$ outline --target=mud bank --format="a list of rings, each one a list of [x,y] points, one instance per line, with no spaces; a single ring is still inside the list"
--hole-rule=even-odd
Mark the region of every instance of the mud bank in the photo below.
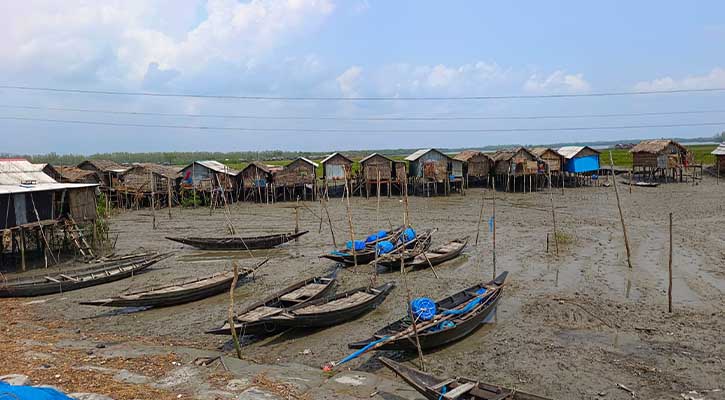
[[[701,185],[673,184],[620,190],[632,248],[632,270],[626,266],[624,244],[612,187],[568,189],[554,193],[558,227],[563,234],[558,257],[554,255],[553,241],[546,253],[547,235],[552,232],[550,196],[545,192],[528,194],[496,193],[497,243],[497,272],[509,270],[509,281],[495,319],[466,339],[424,356],[429,369],[442,375],[464,375],[560,399],[631,398],[618,384],[631,389],[641,398],[679,399],[692,390],[705,399],[725,398],[723,390],[725,312],[725,187],[708,178]],[[126,252],[142,248],[175,252],[175,256],[142,275],[115,283],[40,299],[31,306],[40,326],[60,319],[66,326],[82,328],[84,332],[146,338],[157,343],[182,342],[185,347],[214,352],[224,347],[227,338],[203,334],[226,319],[227,296],[219,296],[169,309],[119,310],[79,306],[75,303],[229,269],[233,260],[248,266],[255,262],[247,252],[203,252],[163,239],[167,236],[225,235],[226,218],[222,210],[174,209],[170,220],[165,211],[157,213],[158,229],[152,229],[150,210],[120,213],[111,220],[113,235],[118,234],[117,252]],[[465,196],[455,195],[445,198],[410,198],[410,222],[417,228],[438,228],[433,245],[462,236],[472,236],[471,244],[463,257],[436,268],[439,279],[428,269],[407,275],[413,295],[439,298],[479,281],[492,278],[492,239],[487,223],[492,213],[491,192],[471,188]],[[347,343],[364,338],[405,313],[405,295],[399,274],[382,274],[377,282],[396,281],[399,285],[378,309],[348,324],[311,332],[291,331],[245,345],[244,357],[264,365],[299,365],[318,372],[320,365],[348,354]],[[303,277],[327,273],[335,265],[317,256],[333,249],[330,229],[318,203],[306,202],[300,212],[301,229],[311,231],[298,241],[272,251],[254,252],[254,258],[271,257],[270,262],[235,292],[238,308]],[[240,234],[251,235],[291,231],[294,227],[294,211],[289,203],[266,205],[239,203],[231,206],[232,221]],[[352,199],[352,213],[358,238],[377,229],[400,225],[404,216],[401,199],[382,197],[378,214],[375,199]],[[674,213],[674,314],[667,314],[667,213]],[[331,198],[329,210],[337,244],[350,239],[344,202]],[[369,355],[349,364],[358,374],[395,381],[394,377]],[[341,271],[339,291],[369,283],[372,267],[364,266]],[[371,398],[372,390],[351,391],[339,388],[348,397]],[[478,246],[473,246],[482,201],[485,205]],[[385,356],[414,362],[415,354],[385,352]],[[413,393],[379,394],[372,398],[417,398]]]

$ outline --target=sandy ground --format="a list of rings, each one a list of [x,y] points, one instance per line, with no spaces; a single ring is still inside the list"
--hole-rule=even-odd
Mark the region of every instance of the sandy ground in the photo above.
[[[707,177],[701,185],[669,184],[654,188],[619,188],[632,250],[632,270],[628,267],[613,187],[580,188],[554,192],[557,224],[566,241],[555,256],[553,239],[547,254],[546,237],[552,230],[551,200],[548,193],[496,193],[497,235],[496,239],[497,271],[509,270],[509,281],[495,319],[464,340],[424,356],[427,367],[438,374],[467,376],[559,399],[632,398],[620,384],[646,399],[725,398],[725,355],[725,186]],[[176,255],[140,276],[118,282],[45,298],[31,306],[39,324],[63,323],[90,333],[146,337],[157,342],[182,341],[189,346],[207,350],[228,349],[227,338],[202,333],[222,323],[227,313],[226,295],[167,309],[146,310],[97,308],[77,305],[78,301],[99,298],[229,269],[233,260],[250,267],[255,261],[245,252],[203,252],[163,239],[167,236],[225,235],[226,218],[223,210],[174,209],[170,220],[167,211],[157,211],[158,229],[152,229],[150,210],[128,212],[112,217],[113,234],[118,234],[117,252],[128,252],[140,248],[173,251]],[[429,269],[407,274],[412,295],[438,298],[492,277],[492,238],[487,222],[492,213],[491,192],[472,188],[463,196],[455,194],[446,198],[410,198],[410,219],[415,228],[438,228],[433,245],[470,234],[471,243],[463,257],[437,267],[438,280]],[[245,345],[244,356],[264,365],[297,363],[314,368],[348,354],[347,343],[362,339],[405,313],[405,292],[400,274],[384,274],[377,281],[395,280],[399,285],[377,310],[344,325],[311,332],[292,331]],[[311,232],[297,242],[272,251],[254,252],[254,258],[271,257],[270,262],[235,292],[238,308],[303,277],[325,274],[335,265],[317,256],[334,248],[326,220],[320,231],[320,203],[306,202],[300,212],[301,228]],[[293,203],[267,205],[240,203],[231,206],[232,221],[243,235],[285,232],[294,229]],[[352,216],[358,236],[402,223],[403,209],[401,199],[383,197],[377,214],[375,199],[352,199]],[[667,313],[668,212],[674,214],[674,313]],[[338,245],[349,238],[345,202],[331,198],[329,208]],[[363,285],[370,281],[370,266],[341,271],[339,291]],[[396,379],[370,355],[349,363],[352,369]],[[415,354],[385,352],[385,356],[417,363]],[[482,201],[485,207],[478,246],[473,245]],[[380,392],[376,398],[399,399],[416,396]],[[359,395],[370,399],[370,391]]]

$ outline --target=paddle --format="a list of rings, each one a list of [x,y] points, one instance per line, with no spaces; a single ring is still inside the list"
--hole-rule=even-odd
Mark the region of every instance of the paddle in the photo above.
[[[447,313],[436,314],[432,319],[416,326],[418,331],[422,332],[434,326],[460,315],[454,311],[460,311],[466,308],[473,302],[478,300],[480,302],[472,309],[468,312],[473,312],[483,306],[488,305],[483,299],[487,300],[500,290],[502,286],[491,288],[491,289],[454,308],[446,310]],[[323,366],[323,371],[331,371],[336,367],[358,357],[363,354],[381,347],[388,342],[396,340],[411,334],[415,325],[411,324],[411,326],[395,334],[384,337],[370,343],[361,349],[344,358],[337,362],[333,361]]]

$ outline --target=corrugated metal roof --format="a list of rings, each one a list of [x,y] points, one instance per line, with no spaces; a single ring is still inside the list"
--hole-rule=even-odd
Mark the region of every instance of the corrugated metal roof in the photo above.
[[[15,160],[0,160],[0,185],[19,185],[25,182],[29,182],[33,181],[37,184],[48,183],[57,183],[52,178],[43,172],[41,164],[33,164],[26,160],[13,159]]]
[[[91,187],[95,187],[99,184],[87,184],[65,183],[57,183],[44,183],[33,185],[0,185],[0,194],[12,194],[36,192],[55,190],[69,189]]]
[[[721,143],[716,149],[711,152],[711,154],[716,155],[725,155],[725,143]]]
[[[348,161],[352,163],[352,160],[344,155],[338,152],[334,152],[326,157],[319,163],[324,164],[331,159],[337,155],[339,155]]]
[[[296,161],[297,159],[302,160],[307,163],[310,164],[316,168],[318,167],[318,164],[311,160],[307,158],[303,157],[299,157],[293,161]]]
[[[373,153],[369,155],[360,160],[360,163],[364,163],[365,162],[369,159],[377,155],[378,156],[382,157],[388,160],[393,161],[392,159],[379,153]]]
[[[558,149],[557,152],[563,156],[567,159],[570,159],[576,156],[580,152],[586,148],[587,148],[594,152],[598,154],[601,152],[597,150],[588,146],[565,146]]]
[[[202,161],[196,161],[196,163],[203,166],[216,172],[223,173],[230,175],[238,175],[239,171],[232,169],[225,165],[217,161],[213,160],[204,160]]]
[[[406,157],[405,158],[406,161],[415,161],[422,156],[428,152],[434,150],[431,148],[427,149],[422,149],[415,152]]]

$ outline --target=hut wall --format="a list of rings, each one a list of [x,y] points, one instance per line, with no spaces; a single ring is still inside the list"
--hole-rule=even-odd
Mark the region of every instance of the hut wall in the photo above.
[[[490,166],[489,159],[485,156],[481,155],[477,155],[470,158],[468,162],[468,175],[474,177],[484,177],[488,175],[490,170]]]
[[[4,215],[0,219],[0,229],[5,229],[10,228],[16,225],[15,208],[12,199],[12,195],[8,194],[0,195],[0,212]]]
[[[242,179],[242,184],[244,188],[265,187],[269,179],[268,173],[261,169],[253,165],[243,170],[241,175]]]
[[[422,177],[430,180],[434,180],[440,182],[446,179],[448,168],[448,158],[444,155],[436,151],[431,151],[418,158],[415,162],[411,162],[411,176]],[[412,167],[415,163],[415,169]]]
[[[511,161],[509,160],[500,160],[496,162],[495,167],[495,174],[498,175],[505,175],[510,173],[510,167]]]
[[[591,155],[581,156],[577,155],[577,156],[566,161],[565,168],[565,172],[576,173],[582,173],[595,171],[599,169],[600,167],[599,155],[595,153]]]
[[[456,178],[464,177],[463,176],[463,162],[458,160],[455,160],[451,161],[451,175]]]
[[[642,167],[657,168],[658,164],[658,155],[653,153],[641,152],[632,153],[633,161],[633,167],[637,168],[638,167]]]
[[[378,179],[378,171],[380,174],[380,180],[387,180],[391,179],[392,175],[391,161],[383,157],[377,155],[370,158],[363,163],[362,167],[363,175],[364,179],[373,181]]]
[[[398,180],[402,182],[403,178],[407,176],[406,166],[406,162],[402,161],[398,161],[394,162],[394,169],[395,175],[394,177]]]
[[[553,172],[557,172],[561,171],[561,167],[562,161],[560,156],[552,153],[553,152],[545,152],[541,157],[543,161],[548,165],[549,171]]]
[[[314,166],[301,160],[297,160],[284,167],[284,169],[275,175],[275,183],[279,185],[289,186],[306,184],[310,184],[314,183],[316,177],[315,168]]]
[[[127,191],[148,193],[153,192],[166,193],[168,190],[168,182],[167,178],[159,174],[153,172],[145,168],[139,167],[135,167],[124,174],[121,186],[125,188]]]
[[[352,163],[341,155],[337,154],[332,158],[326,161],[323,166],[324,172],[324,176],[326,180],[337,180],[344,181],[349,173],[348,171],[351,171]]]
[[[96,201],[94,188],[81,188],[77,189],[69,190],[68,195],[69,209],[70,215],[76,222],[80,222],[94,220],[97,218],[96,209]]]
[[[719,169],[720,173],[721,173],[725,172],[725,155],[716,155],[715,164],[716,164],[716,168]],[[1,207],[0,209],[1,211]]]

